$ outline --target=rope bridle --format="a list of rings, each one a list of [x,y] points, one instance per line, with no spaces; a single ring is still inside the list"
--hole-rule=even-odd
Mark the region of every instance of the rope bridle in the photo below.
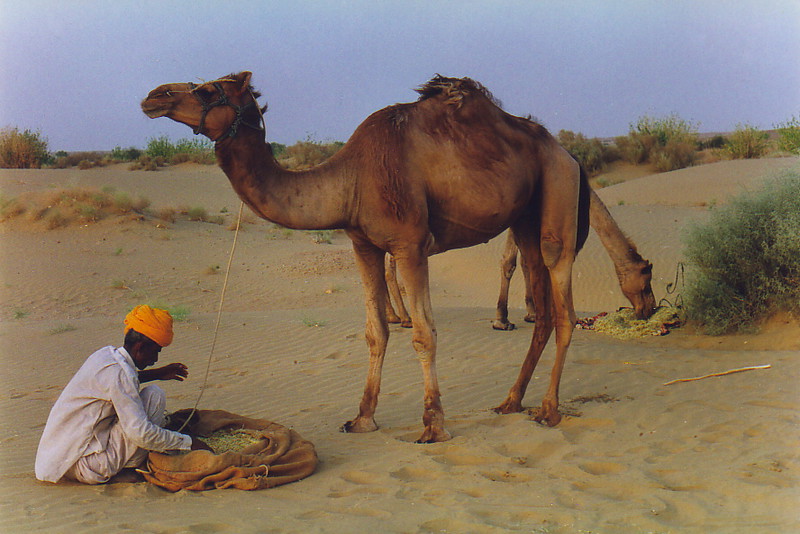
[[[206,117],[209,111],[216,107],[225,106],[231,107],[235,113],[235,118],[225,133],[212,141],[219,141],[228,138],[234,138],[238,133],[238,129],[242,125],[252,128],[258,131],[265,131],[262,118],[254,95],[250,92],[252,99],[246,104],[240,106],[231,102],[220,82],[235,82],[235,80],[225,79],[221,79],[199,85],[188,81],[189,91],[198,101],[202,108],[202,112],[198,126],[193,129],[193,133],[197,135],[201,134],[204,128]],[[201,94],[196,90],[206,84],[211,84],[217,91],[219,95],[216,100],[210,102],[205,100]],[[245,112],[252,107],[255,107],[259,113],[259,124],[254,124],[247,121],[245,117]]]

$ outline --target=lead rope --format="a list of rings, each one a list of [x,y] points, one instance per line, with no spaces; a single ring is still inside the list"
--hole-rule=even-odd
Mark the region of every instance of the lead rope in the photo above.
[[[244,203],[243,200],[240,204],[233,242],[230,253],[219,301],[215,326],[211,346],[204,377],[200,392],[189,416],[184,422],[177,432],[182,432],[196,412],[197,408],[207,386],[213,354],[215,349],[221,318],[223,305],[231,268],[240,228]]]
[[[241,200],[238,214],[233,243],[231,249],[220,296],[215,326],[210,350],[202,386],[196,401],[189,415],[177,432],[181,433],[188,424],[196,412],[201,399],[207,386],[213,354],[215,349],[220,324],[223,305],[232,263],[240,229],[244,203]],[[265,123],[262,111],[256,100],[255,96],[250,89],[251,96],[259,113],[261,124],[265,129]]]

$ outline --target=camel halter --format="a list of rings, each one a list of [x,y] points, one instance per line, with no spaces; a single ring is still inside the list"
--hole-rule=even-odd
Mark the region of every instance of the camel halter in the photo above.
[[[247,104],[240,106],[232,103],[227,96],[223,87],[220,82],[225,81],[235,81],[233,80],[224,79],[210,82],[217,91],[219,95],[217,100],[209,102],[204,99],[202,95],[196,91],[200,86],[188,81],[191,94],[195,96],[202,108],[202,112],[199,124],[192,132],[196,135],[202,134],[206,117],[209,111],[215,107],[226,106],[233,108],[236,115],[233,121],[226,132],[214,141],[219,141],[228,138],[234,138],[238,133],[239,126],[244,125],[259,131],[265,131],[263,124],[263,115],[259,124],[253,124],[247,121],[244,116],[245,112],[251,107],[255,107],[261,116],[261,111],[258,106],[255,97]]]

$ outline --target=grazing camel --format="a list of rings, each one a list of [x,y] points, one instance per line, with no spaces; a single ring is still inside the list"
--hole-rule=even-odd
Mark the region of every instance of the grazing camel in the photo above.
[[[637,319],[647,319],[652,315],[656,307],[655,297],[651,288],[652,264],[641,257],[637,251],[635,244],[624,234],[608,211],[601,199],[592,190],[590,206],[590,225],[596,231],[614,264],[621,290],[633,306]],[[508,232],[501,260],[501,282],[496,311],[496,317],[491,326],[496,330],[507,331],[515,329],[515,325],[508,320],[508,301],[510,282],[516,268],[519,251],[514,239],[513,232]],[[390,323],[399,323],[404,327],[411,327],[411,321],[404,306],[394,267],[394,261],[390,255],[387,265],[386,277],[392,300],[397,307],[396,313],[391,303],[387,300],[387,318]],[[524,321],[534,322],[535,312],[527,281],[525,300],[527,312]]]
[[[621,290],[634,308],[636,319],[647,319],[654,313],[656,306],[655,297],[651,287],[652,271],[652,264],[641,257],[634,244],[621,230],[598,195],[592,189],[590,205],[590,225],[597,233],[614,265]],[[518,252],[513,235],[509,231],[501,261],[501,283],[496,312],[496,318],[492,325],[495,330],[513,330],[516,326],[508,321],[508,297],[510,282],[516,267]],[[529,285],[526,280],[526,293],[525,300],[527,311],[524,321],[534,322],[533,300],[529,292]]]
[[[292,229],[344,229],[352,241],[365,292],[367,342],[370,353],[367,381],[357,416],[341,428],[348,432],[366,432],[378,429],[374,418],[389,332],[385,314],[385,253],[393,255],[407,290],[413,329],[412,344],[421,363],[424,380],[423,429],[419,443],[448,441],[436,369],[437,338],[430,299],[428,257],[439,252],[483,243],[511,227],[530,278],[536,306],[536,326],[520,374],[497,412],[522,411],[521,402],[535,366],[554,328],[557,348],[550,383],[535,419],[551,426],[559,423],[558,400],[559,383],[575,322],[570,278],[575,255],[588,234],[589,186],[577,163],[540,124],[504,113],[486,89],[473,80],[436,76],[417,90],[421,96],[416,102],[392,105],[372,114],[359,126],[345,146],[325,163],[305,171],[288,171],[278,164],[267,141],[249,71],[197,85],[189,83],[167,83],[152,90],[140,106],[150,118],[165,117],[185,124],[214,141],[217,160],[241,199],[259,216]]]

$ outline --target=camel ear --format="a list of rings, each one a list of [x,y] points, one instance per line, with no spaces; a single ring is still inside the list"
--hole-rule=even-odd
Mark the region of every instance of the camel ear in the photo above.
[[[251,82],[252,74],[250,71],[244,71],[235,76],[237,80],[243,88],[248,88]]]

